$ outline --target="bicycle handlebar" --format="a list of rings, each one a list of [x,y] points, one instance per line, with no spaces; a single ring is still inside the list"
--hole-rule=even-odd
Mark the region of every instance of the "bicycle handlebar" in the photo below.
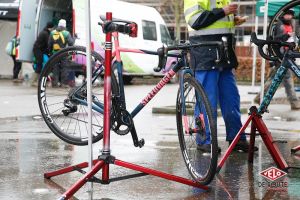
[[[282,47],[287,47],[291,50],[295,48],[295,43],[284,42],[278,41],[273,40],[269,38],[266,39],[268,40],[263,40],[257,39],[256,33],[253,32],[251,35],[251,42],[258,46],[258,50],[261,56],[267,60],[276,61],[280,60],[279,59],[278,57],[270,56],[264,53],[263,48],[267,44],[270,50],[270,47],[275,46],[275,48],[279,49]]]
[[[155,72],[159,72],[165,67],[167,60],[168,55],[168,51],[177,50],[189,50],[192,48],[198,47],[203,46],[201,47],[207,46],[216,47],[218,50],[218,58],[216,61],[216,62],[220,62],[222,53],[222,49],[224,46],[224,44],[222,42],[218,41],[206,41],[208,42],[203,42],[195,44],[190,44],[188,43],[170,46],[158,48],[157,52],[159,57],[159,62],[157,67],[153,69]]]

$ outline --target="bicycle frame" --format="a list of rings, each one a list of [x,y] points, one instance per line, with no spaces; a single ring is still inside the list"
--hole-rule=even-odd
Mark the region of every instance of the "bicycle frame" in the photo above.
[[[132,118],[133,118],[148,104],[165,85],[171,80],[180,69],[183,69],[179,76],[179,77],[183,77],[185,73],[193,74],[192,70],[188,68],[184,68],[187,64],[186,57],[174,54],[168,54],[169,57],[177,57],[178,59],[177,63],[169,70],[153,89],[149,92],[147,96],[143,98],[133,111],[130,113]],[[127,52],[145,54],[154,55],[158,55],[157,51],[152,51],[137,49],[122,48],[119,44],[119,39],[118,32],[113,32],[112,35],[114,39],[114,50],[111,55],[115,58],[115,62],[117,71],[119,92],[120,100],[125,103],[125,97],[124,84],[122,74],[123,66],[121,58],[121,52]],[[103,113],[103,105],[97,101],[93,101],[94,105],[92,107],[95,111]],[[78,99],[82,104],[86,105],[85,101]],[[96,71],[94,73],[101,73]]]
[[[267,111],[267,107],[268,107],[275,93],[283,79],[288,69],[291,69],[297,77],[298,78],[300,79],[300,70],[299,66],[296,65],[292,59],[294,59],[293,52],[289,50],[284,55],[281,65],[278,69],[267,92],[266,93],[263,98],[263,100],[258,109],[258,113],[261,114],[262,114]]]

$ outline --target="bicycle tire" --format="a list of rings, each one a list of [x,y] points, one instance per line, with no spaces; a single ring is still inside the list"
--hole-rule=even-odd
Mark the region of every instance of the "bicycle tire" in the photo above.
[[[280,8],[275,14],[269,23],[267,31],[267,37],[271,37],[274,38],[274,31],[273,31],[277,20],[282,16],[284,12],[295,7],[300,5],[300,0],[294,0],[289,2]],[[271,46],[271,50],[270,53],[275,56],[276,56],[281,60],[283,58],[283,54],[279,51],[273,48],[273,46]]]
[[[203,88],[196,80],[196,79],[189,74],[185,74],[182,86],[181,84],[177,94],[176,113],[178,135],[181,151],[187,168],[192,178],[198,183],[206,185],[210,183],[213,179],[216,172],[218,155],[218,151],[217,132],[216,123],[213,118],[211,107],[205,92]],[[202,131],[202,134],[208,128],[210,135],[211,141],[210,145],[211,153],[204,153],[197,149],[196,137],[200,137],[201,133],[200,127],[197,129],[195,113],[195,108],[197,104],[201,110],[198,115],[202,114],[203,108],[206,113],[202,116],[202,123],[206,120],[207,124]],[[181,87],[184,91],[184,100],[181,96]]]
[[[72,93],[73,93],[80,88],[80,98],[86,98],[86,85],[82,79],[78,82],[75,74],[79,73],[85,74],[85,64],[86,48],[79,46],[71,46],[73,47],[68,47],[54,54],[47,62],[40,75],[38,85],[38,101],[40,110],[43,118],[49,128],[57,137],[70,144],[82,146],[88,144],[87,125],[87,105],[74,100]],[[92,115],[92,132],[93,136],[92,141],[95,143],[103,138],[103,113],[96,112],[93,108]],[[94,81],[92,87],[92,91],[93,99],[96,99],[100,106],[103,105],[103,89],[103,85],[99,77],[104,76],[102,75],[93,73],[92,78]],[[61,87],[62,85],[57,81],[61,78],[63,71],[58,77],[54,76],[54,70],[59,65],[63,66],[62,62],[67,65],[70,64],[65,70],[66,71],[65,77],[68,77],[68,82],[66,88]],[[104,59],[97,52],[93,51],[91,52],[93,68],[102,67],[104,71],[103,63]],[[114,74],[112,74],[111,82],[112,86],[112,93],[118,93],[118,86]],[[74,61],[74,54],[77,59],[82,61]],[[100,90],[100,93],[95,92]]]

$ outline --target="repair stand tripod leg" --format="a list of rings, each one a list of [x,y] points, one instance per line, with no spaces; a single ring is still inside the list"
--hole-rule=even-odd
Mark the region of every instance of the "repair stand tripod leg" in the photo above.
[[[92,167],[91,171],[88,172],[72,186],[58,199],[60,200],[64,200],[68,199],[73,196],[73,195],[76,192],[88,181],[104,166],[105,162],[101,160],[100,160]]]
[[[227,150],[220,161],[219,162],[218,166],[217,167],[217,173],[219,172],[227,159],[234,148],[238,142],[240,138],[242,133],[244,133],[244,132],[248,125],[251,121],[253,117],[251,114],[245,123],[241,128],[237,134],[234,139],[229,146]]]
[[[93,162],[94,164],[91,171],[88,172],[72,186],[58,199],[61,200],[65,200],[71,198],[87,181],[92,181],[95,174],[102,169],[102,175],[101,184],[110,184],[109,173],[109,165],[114,164],[122,167],[141,172],[151,175],[159,177],[187,185],[199,188],[204,190],[208,190],[208,187],[200,184],[188,179],[173,175],[169,174],[156,170],[148,168],[143,167],[138,165],[115,159],[115,157],[108,155],[103,155],[99,157],[99,160],[94,160]],[[83,166],[88,167],[88,163],[82,163],[77,165],[53,172],[45,173],[45,177],[49,178],[76,170],[76,168],[83,168]]]
[[[169,180],[192,186],[195,187],[205,190],[208,190],[208,187],[195,182],[188,179],[173,175],[169,174],[159,171],[153,169],[147,168],[137,165],[123,161],[119,160],[115,160],[114,164],[122,167],[138,171],[151,175],[163,178]]]
[[[84,168],[87,168],[88,166],[88,162],[84,162],[73,166],[71,166],[58,170],[50,172],[44,173],[44,178],[50,179],[52,177],[60,175],[74,171],[78,171]],[[93,165],[95,165],[98,160],[93,160]]]
[[[274,142],[270,132],[269,131],[266,126],[262,119],[261,114],[260,116],[257,112],[257,108],[255,107],[251,107],[250,110],[250,116],[242,127],[223,156],[220,161],[217,168],[217,172],[219,172],[230,154],[240,138],[241,134],[244,133],[245,130],[251,121],[252,121],[251,128],[250,143],[250,147],[251,153],[249,150],[248,160],[253,163],[253,152],[256,133],[256,129],[257,130],[272,157],[278,168],[282,170],[286,170],[289,168],[287,164],[279,150],[277,146]]]
[[[291,153],[295,153],[299,151],[300,151],[300,145],[295,147],[294,146],[291,150]]]
[[[282,155],[271,135],[271,134],[260,116],[255,116],[253,119],[255,122],[256,127],[263,141],[272,157],[278,168],[282,170],[286,170],[289,168],[288,165]]]

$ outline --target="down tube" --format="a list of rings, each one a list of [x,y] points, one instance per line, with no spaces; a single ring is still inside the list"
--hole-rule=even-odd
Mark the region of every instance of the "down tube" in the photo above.
[[[142,101],[131,113],[131,116],[134,117],[147,105],[160,90],[168,83],[175,74],[179,71],[180,67],[180,62],[177,62],[175,66],[170,70],[168,72],[160,81],[154,88]]]
[[[285,66],[280,66],[277,71],[273,79],[269,88],[263,98],[263,100],[258,109],[258,113],[261,114],[262,114],[267,111],[267,107],[268,107],[275,93],[283,79],[288,69],[289,68],[283,67]]]

